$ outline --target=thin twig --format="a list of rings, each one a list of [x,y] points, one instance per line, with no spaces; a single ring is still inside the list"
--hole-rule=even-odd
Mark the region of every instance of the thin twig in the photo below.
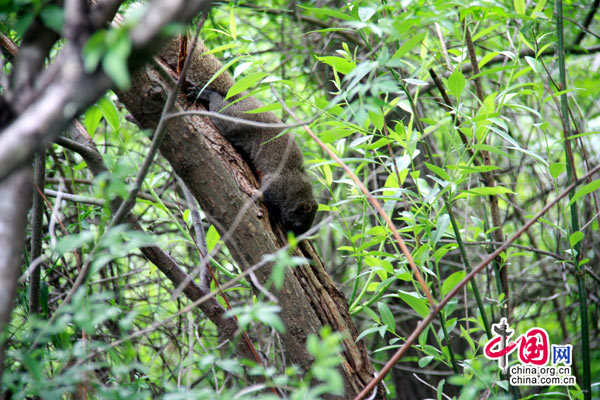
[[[245,119],[233,117],[216,112],[199,110],[189,110],[180,112],[168,114],[166,118],[167,120],[173,118],[196,115],[214,118],[235,123],[238,124],[260,128],[273,129],[287,129],[302,126],[306,124],[310,124],[319,118],[324,112],[324,111],[307,121],[293,124],[275,123],[267,123],[255,121],[252,121]]]
[[[581,256],[581,240],[573,246],[573,259],[576,271],[576,277],[578,285],[578,290],[580,314],[581,346],[581,352],[583,368],[583,377],[582,388],[585,400],[591,400],[591,381],[590,364],[589,331],[587,301],[587,290],[585,286],[585,274],[579,263]],[[560,94],[561,106],[561,120],[563,127],[564,143],[565,151],[567,155],[566,165],[567,175],[570,181],[577,180],[577,176],[569,138],[570,134],[570,122],[568,110],[567,88],[564,43],[562,0],[558,0],[556,3],[558,47],[558,61],[561,95]],[[570,206],[571,222],[571,234],[580,231],[580,227],[577,209],[577,202],[573,202]],[[569,192],[570,200],[574,199],[575,191],[573,187]]]

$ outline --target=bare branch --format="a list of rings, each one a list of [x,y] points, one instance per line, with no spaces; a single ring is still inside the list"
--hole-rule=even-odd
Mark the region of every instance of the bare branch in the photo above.
[[[107,90],[111,87],[112,83],[103,71],[85,72],[81,55],[81,48],[68,43],[57,58],[60,64],[44,73],[57,73],[55,69],[61,70],[44,91],[30,100],[32,104],[23,104],[23,111],[19,117],[0,134],[0,182],[17,168],[30,160],[34,152],[48,143],[65,128],[71,120],[99,98]],[[209,0],[174,1],[158,0],[152,2],[138,24],[131,32],[132,52],[129,59],[131,62],[147,58],[152,50],[161,44],[161,31],[166,24],[174,22],[187,23],[201,10],[209,5]],[[39,79],[44,80],[44,74]],[[26,74],[24,78],[31,76]]]
[[[89,36],[91,26],[89,19],[89,8],[87,2],[82,0],[65,0],[64,13],[64,36],[68,41],[75,42],[82,44],[86,41]]]
[[[113,19],[124,0],[92,0],[93,6],[90,11],[90,21],[92,29],[97,29],[102,27],[109,21]]]

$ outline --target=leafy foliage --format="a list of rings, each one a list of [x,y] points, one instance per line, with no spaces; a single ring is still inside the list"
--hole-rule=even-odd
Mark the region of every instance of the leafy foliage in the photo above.
[[[571,143],[577,178],[599,164],[600,140],[598,15],[582,32],[593,32],[577,40],[584,18],[593,8],[591,2],[564,2],[567,88],[560,87],[556,22],[553,5],[544,1],[370,1],[293,3],[273,0],[256,5],[252,2],[236,2],[212,9],[200,35],[237,79],[227,97],[249,90],[285,121],[293,122],[272,94],[274,89],[329,149],[333,150],[364,184],[394,221],[436,301],[449,295],[474,266],[500,245],[494,233],[510,237],[573,181],[567,174],[566,139]],[[47,187],[84,195],[103,204],[53,202],[44,243],[42,313],[38,318],[28,314],[26,284],[19,288],[17,305],[5,337],[8,363],[2,386],[16,399],[38,396],[49,400],[84,391],[90,398],[121,399],[176,398],[278,398],[269,388],[283,389],[291,399],[316,399],[326,395],[343,395],[343,382],[338,371],[343,334],[324,330],[305,344],[315,363],[304,371],[288,362],[277,334],[285,329],[269,296],[257,298],[243,279],[225,291],[235,316],[270,366],[233,357],[233,347],[221,347],[216,326],[199,313],[181,312],[187,301],[171,298],[172,287],[140,256],[139,247],[154,242],[192,271],[203,262],[192,240],[190,215],[174,185],[173,172],[162,158],[152,166],[133,212],[153,234],[147,237],[121,225],[107,230],[111,200],[126,196],[149,144],[110,92],[80,118],[88,133],[102,153],[109,171],[93,178],[80,157],[54,144],[46,160]],[[385,381],[389,398],[545,398],[582,398],[582,374],[590,373],[597,394],[600,375],[598,245],[598,179],[591,178],[545,215],[446,304]],[[332,276],[344,294],[376,367],[390,359],[432,307],[390,230],[347,174],[300,128],[290,128],[301,145],[319,200],[319,233],[312,238]],[[516,333],[537,325],[549,333],[551,343],[572,343],[576,386],[511,387],[494,362],[482,356],[490,325],[509,313]],[[83,55],[87,69],[102,68],[121,89],[130,85],[128,29],[112,28],[94,33]],[[17,41],[36,14],[51,29],[61,31],[62,9],[40,2],[13,1],[1,6],[2,31]],[[225,246],[210,262],[220,283],[242,275]],[[93,257],[93,279],[64,307],[60,307],[86,257]],[[273,256],[272,285],[262,290],[280,289],[287,269],[302,263],[283,251]],[[584,330],[590,334],[590,362],[587,366],[581,353]],[[221,241],[212,225],[205,234],[209,252]],[[507,271],[511,292],[503,292],[501,271]],[[590,323],[584,325],[578,306],[585,302]],[[569,115],[561,113],[559,97],[568,97]],[[501,225],[494,224],[492,197],[496,199]],[[247,376],[261,376],[262,385],[249,385]],[[582,224],[573,230],[571,205]],[[26,253],[23,272],[33,261]],[[485,179],[493,173],[495,185]]]

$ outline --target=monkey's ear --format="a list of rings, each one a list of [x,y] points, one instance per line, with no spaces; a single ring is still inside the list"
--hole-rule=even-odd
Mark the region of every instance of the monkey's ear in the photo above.
[[[300,209],[303,211],[301,212],[307,213],[311,211],[311,204],[307,202],[303,202],[302,204],[301,202]]]

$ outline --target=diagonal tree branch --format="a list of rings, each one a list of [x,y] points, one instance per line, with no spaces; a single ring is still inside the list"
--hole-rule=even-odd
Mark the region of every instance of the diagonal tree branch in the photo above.
[[[17,109],[18,117],[0,133],[0,182],[20,166],[26,164],[32,159],[34,152],[48,143],[62,131],[79,114],[98,99],[113,85],[102,69],[86,73],[81,55],[81,46],[76,43],[67,43],[56,59],[55,64],[46,70],[39,78],[39,82],[52,82],[40,92],[28,97],[32,103],[25,102]],[[186,23],[211,3],[207,0],[174,1],[157,0],[148,5],[146,12],[130,32],[132,47],[131,54],[128,59],[130,65],[135,65],[148,58],[152,52],[157,50],[163,40],[161,33],[166,24],[177,22]],[[24,76],[23,81],[30,81],[30,77]]]
[[[586,16],[582,25],[583,29],[579,32],[574,41],[572,46],[578,46],[581,42],[585,36],[590,25],[593,20],[596,13],[600,5],[600,0],[594,0],[594,2],[590,8]]]

